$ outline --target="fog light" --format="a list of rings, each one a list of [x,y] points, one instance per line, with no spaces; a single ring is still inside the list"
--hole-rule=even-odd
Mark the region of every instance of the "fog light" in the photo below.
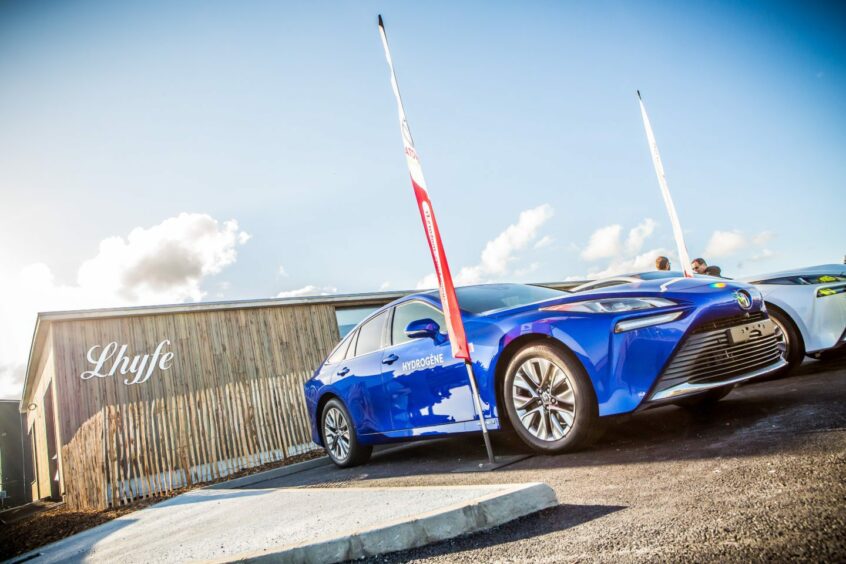
[[[620,321],[615,325],[614,332],[619,333],[674,321],[683,315],[684,311],[677,311],[668,313],[637,318]]]

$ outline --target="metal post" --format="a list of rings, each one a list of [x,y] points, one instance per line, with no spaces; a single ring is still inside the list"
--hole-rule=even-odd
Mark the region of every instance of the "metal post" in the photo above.
[[[477,386],[471,362],[467,361],[466,360],[465,365],[467,369],[469,379],[476,410],[479,416],[484,440],[489,461],[492,465],[496,460],[492,448],[488,432]]]

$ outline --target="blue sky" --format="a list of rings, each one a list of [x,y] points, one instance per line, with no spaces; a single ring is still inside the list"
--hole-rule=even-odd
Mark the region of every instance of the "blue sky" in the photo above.
[[[672,235],[650,160],[634,90],[644,95],[691,255],[709,258],[731,276],[841,260],[846,252],[846,73],[846,11],[835,2],[416,2],[148,2],[5,2],[0,7],[0,257],[5,279],[0,291],[18,303],[0,310],[0,333],[10,344],[0,349],[0,373],[20,370],[20,349],[29,343],[34,311],[145,302],[253,298],[300,291],[350,292],[415,288],[432,270],[402,154],[396,114],[376,27],[376,13],[383,13],[411,126],[454,272],[466,269],[466,280],[559,280],[640,267],[657,251],[673,251]]]

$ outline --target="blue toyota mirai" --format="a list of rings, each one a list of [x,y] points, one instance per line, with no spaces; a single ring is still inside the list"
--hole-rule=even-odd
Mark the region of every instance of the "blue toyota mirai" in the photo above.
[[[782,340],[767,315],[760,291],[749,285],[707,278],[649,280],[587,292],[572,293],[534,285],[496,284],[461,287],[456,290],[470,348],[487,428],[515,434],[528,446],[541,453],[563,453],[588,443],[596,435],[603,418],[667,403],[691,405],[714,402],[725,396],[735,384],[779,370],[784,366]],[[463,360],[453,358],[437,291],[404,296],[374,312],[345,337],[304,385],[314,442],[324,447],[334,463],[343,468],[367,462],[374,444],[477,431],[481,428]]]

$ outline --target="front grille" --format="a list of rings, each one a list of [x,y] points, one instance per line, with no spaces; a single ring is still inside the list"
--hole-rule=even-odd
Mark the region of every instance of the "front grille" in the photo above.
[[[696,327],[692,332],[693,334],[709,332],[763,320],[766,317],[762,311],[756,311],[723,318],[702,324]]]
[[[731,327],[738,327],[764,320],[765,316],[760,311],[749,315],[735,316],[707,323],[695,329],[676,353],[662,374],[653,394],[683,383],[697,384],[727,381],[736,377],[768,366],[776,362],[781,356],[780,337],[777,331],[768,334],[759,330],[751,330],[748,340],[732,345],[729,335]]]

